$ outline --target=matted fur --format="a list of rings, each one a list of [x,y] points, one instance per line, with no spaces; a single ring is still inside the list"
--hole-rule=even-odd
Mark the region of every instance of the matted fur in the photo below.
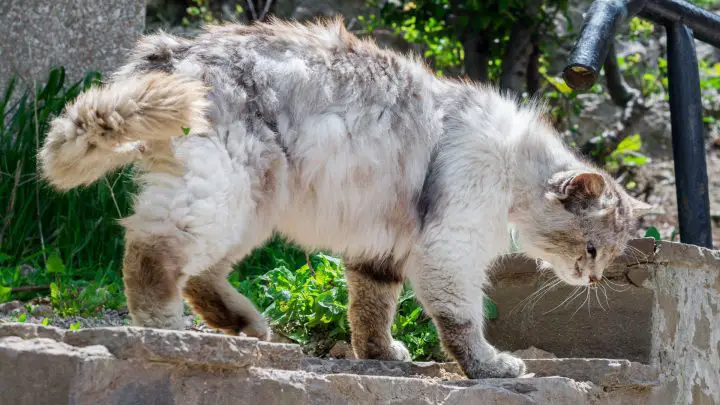
[[[414,57],[398,55],[347,33],[340,20],[308,25],[276,21],[248,26],[233,24],[211,27],[192,41],[161,33],[142,38],[128,61],[105,87],[93,89],[78,98],[54,124],[40,157],[47,179],[61,189],[91,182],[115,167],[133,162],[140,163],[142,188],[130,217],[123,220],[130,257],[146,259],[126,263],[127,295],[144,304],[130,307],[134,325],[174,327],[179,319],[180,290],[187,285],[185,292],[204,317],[231,334],[243,331],[262,337],[265,326],[245,299],[231,293],[216,271],[238,261],[277,231],[309,249],[328,249],[347,259],[353,346],[361,357],[407,359],[407,351],[390,336],[390,324],[401,282],[409,278],[422,305],[438,327],[444,348],[457,359],[469,377],[514,377],[525,372],[524,362],[491,346],[483,336],[483,293],[489,268],[506,248],[508,226],[518,228],[524,253],[549,262],[558,277],[573,285],[586,285],[601,279],[604,268],[624,249],[638,215],[649,206],[631,198],[608,174],[584,161],[567,148],[536,106],[523,105],[487,86],[436,77]],[[156,271],[165,276],[147,277],[148,285],[135,285],[138,272]],[[158,250],[157,240],[173,240],[166,251]],[[168,294],[166,280],[177,280],[177,290]],[[190,136],[182,136],[181,125],[191,127]],[[141,301],[143,291],[155,299]]]

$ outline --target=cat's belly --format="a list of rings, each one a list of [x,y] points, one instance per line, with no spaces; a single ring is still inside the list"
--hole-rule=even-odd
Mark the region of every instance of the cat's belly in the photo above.
[[[379,256],[392,252],[398,255],[407,250],[418,232],[418,214],[411,195],[406,184],[398,184],[398,179],[379,173],[366,179],[347,177],[338,179],[336,174],[325,176],[323,171],[333,169],[329,166],[318,173],[318,178],[308,183],[297,182],[297,177],[291,186],[289,204],[280,218],[277,230],[303,246],[318,249],[326,249],[339,253],[355,256]]]
[[[381,255],[397,249],[405,250],[417,233],[418,214],[414,203],[422,187],[429,153],[426,146],[418,142],[403,140],[384,125],[374,122],[361,127],[346,124],[349,120],[334,114],[313,117],[299,127],[290,151],[289,204],[278,225],[278,230],[298,243],[308,247],[326,249],[350,255]]]

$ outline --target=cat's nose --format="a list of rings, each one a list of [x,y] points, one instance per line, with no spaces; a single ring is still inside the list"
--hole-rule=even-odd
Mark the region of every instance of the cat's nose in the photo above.
[[[591,284],[596,284],[600,282],[600,278],[601,276],[590,275],[589,278],[590,285]]]

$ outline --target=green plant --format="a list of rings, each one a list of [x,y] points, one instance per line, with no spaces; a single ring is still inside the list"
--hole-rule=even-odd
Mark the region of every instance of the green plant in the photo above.
[[[649,160],[649,158],[641,152],[642,142],[639,134],[634,134],[622,140],[618,145],[614,151],[612,151],[605,161],[606,168],[611,172],[616,172],[622,167],[630,168],[631,167],[639,167],[645,165]]]
[[[39,292],[8,294],[14,286],[45,286],[49,288],[55,304],[63,315],[93,312],[106,305],[117,306],[123,303],[121,281],[118,269],[122,252],[122,230],[115,220],[128,213],[134,185],[125,170],[110,175],[96,185],[61,194],[56,192],[39,178],[36,158],[38,147],[42,144],[50,120],[84,89],[88,88],[99,81],[101,75],[93,71],[83,79],[69,86],[65,84],[65,74],[62,68],[52,69],[46,83],[20,94],[15,94],[16,82],[11,79],[0,104],[0,211],[4,213],[0,226],[0,252],[4,253],[0,262],[0,301],[11,299],[28,299]]]
[[[190,0],[190,4],[186,9],[187,16],[183,17],[181,22],[184,26],[208,24],[217,24],[220,22],[217,16],[218,13],[214,10],[218,3],[211,0]],[[238,1],[235,5],[234,10],[237,17],[245,11]]]
[[[477,51],[478,47],[467,50],[464,39],[479,39],[482,44],[482,65],[478,71],[487,72],[490,79],[497,79],[503,71],[502,61],[510,41],[513,28],[524,26],[537,28],[535,32],[549,43],[558,40],[553,29],[545,29],[552,26],[554,15],[567,9],[567,0],[501,0],[456,2],[449,0],[404,0],[392,2],[382,2],[375,0],[368,0],[368,6],[379,11],[360,19],[367,31],[371,31],[381,27],[390,29],[411,43],[419,45],[423,48],[423,55],[432,65],[438,74],[444,74],[446,70],[458,70],[468,55]],[[475,72],[464,72],[474,77]]]
[[[273,326],[299,343],[306,344],[318,336],[329,337],[341,340],[348,338],[348,330],[346,318],[347,300],[347,288],[343,273],[343,267],[338,259],[324,254],[317,254],[312,257],[313,265],[306,264],[294,271],[285,266],[281,266],[255,278],[244,280],[237,285],[238,289],[262,309],[263,313]]]
[[[50,120],[60,113],[66,103],[76,97],[80,91],[96,83],[101,76],[97,73],[89,73],[84,80],[65,86],[65,75],[62,67],[51,71],[45,84],[21,95],[12,104],[15,82],[11,81],[0,104],[0,211],[5,219],[0,226],[0,251],[11,257],[5,265],[29,264],[41,268],[45,267],[46,255],[56,250],[70,268],[92,268],[101,263],[117,266],[122,250],[121,228],[115,221],[129,212],[132,191],[136,189],[126,170],[110,175],[95,185],[60,194],[48,186],[39,176],[36,158],[38,146],[42,144]]]
[[[653,33],[655,28],[654,24],[650,21],[637,17],[632,17],[629,22],[629,37],[634,40],[644,40],[649,38]]]
[[[646,230],[644,237],[649,238],[647,237],[653,238],[658,241],[662,240],[662,236],[657,228],[653,226],[649,226]],[[671,234],[669,238],[669,241],[675,241],[679,234],[678,230],[675,228],[673,228]]]

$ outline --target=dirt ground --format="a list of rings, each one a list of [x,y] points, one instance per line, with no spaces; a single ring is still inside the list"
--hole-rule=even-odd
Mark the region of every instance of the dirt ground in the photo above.
[[[633,193],[638,197],[658,207],[658,213],[646,216],[641,222],[641,229],[638,236],[643,236],[646,228],[653,225],[660,231],[662,239],[669,240],[677,226],[677,199],[675,185],[674,165],[672,161],[653,161],[637,170],[637,186]],[[720,247],[720,148],[714,147],[709,150],[706,160],[708,172],[709,188],[710,212],[712,220],[713,244],[715,248]],[[674,240],[679,242],[679,234]]]

